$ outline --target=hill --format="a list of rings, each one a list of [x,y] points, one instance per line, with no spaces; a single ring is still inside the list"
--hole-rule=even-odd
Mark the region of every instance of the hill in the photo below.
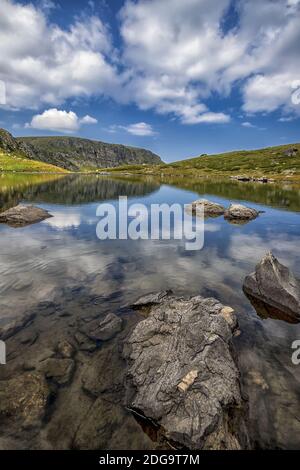
[[[146,174],[159,175],[164,178],[173,177],[194,179],[203,176],[214,176],[227,177],[241,175],[255,178],[265,176],[280,180],[290,179],[300,181],[300,144],[286,145],[255,150],[237,151],[220,154],[210,155],[204,155],[168,164],[164,164],[154,167],[145,167],[137,166],[133,169],[135,174]],[[117,172],[121,170],[125,172],[132,171],[128,166],[123,168],[110,170]]]
[[[117,167],[121,165],[133,165],[140,164],[153,165],[162,163],[160,157],[148,150],[116,144],[112,144],[74,137],[68,137],[61,136],[57,137],[23,137],[15,139],[17,143],[23,150],[26,154],[28,158],[41,161],[46,163],[50,163],[72,171],[94,170],[99,168],[110,167]]]
[[[25,151],[21,148],[12,135],[3,129],[0,129],[0,171],[30,172],[49,173],[66,173],[66,171],[56,166],[38,161],[28,159]]]

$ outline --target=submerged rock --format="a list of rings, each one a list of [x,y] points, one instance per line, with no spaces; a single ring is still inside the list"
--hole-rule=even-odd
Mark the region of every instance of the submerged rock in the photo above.
[[[127,383],[127,406],[138,415],[146,418],[160,428],[163,438],[178,448],[201,449],[235,449],[248,448],[248,436],[245,421],[245,404],[241,395],[239,371],[233,357],[231,340],[234,331],[237,327],[237,321],[233,310],[220,304],[217,300],[198,296],[187,299],[164,294],[160,297],[156,293],[151,303],[151,296],[145,296],[145,304],[149,309],[148,317],[137,325],[125,344],[124,355],[128,362]],[[143,307],[143,297],[134,305],[134,309]]]
[[[49,358],[41,363],[40,369],[45,375],[46,379],[51,379],[59,385],[64,385],[70,382],[74,372],[75,368],[75,364],[74,360],[65,358],[66,359]]]
[[[0,420],[3,426],[3,420],[20,420],[21,426],[27,428],[34,427],[40,424],[45,414],[49,396],[49,389],[44,377],[40,374],[35,372],[33,373],[25,373],[9,380],[0,381]]]
[[[11,208],[4,212],[0,213],[0,223],[4,223],[12,227],[22,227],[36,223],[40,222],[48,218],[53,217],[46,211],[38,207],[32,206],[18,205],[18,206]]]
[[[269,252],[265,256],[257,266],[255,272],[246,277],[243,286],[244,292],[250,297],[263,303],[267,316],[274,318],[284,319],[286,315],[292,322],[296,322],[300,321],[300,280],[296,279],[294,275]]]
[[[110,312],[104,319],[99,322],[99,320],[88,325],[88,328],[84,332],[89,338],[95,341],[106,341],[113,338],[117,333],[121,331],[122,327],[122,319],[116,315]]]
[[[258,211],[252,208],[239,204],[231,204],[227,210],[225,211],[224,218],[227,220],[234,222],[244,222],[252,220],[258,217],[259,213]]]
[[[223,215],[225,211],[225,208],[220,204],[204,199],[193,201],[186,209],[188,213],[193,213],[191,214],[196,215],[197,209],[202,209],[203,207],[204,215],[204,216],[209,217],[217,217]]]

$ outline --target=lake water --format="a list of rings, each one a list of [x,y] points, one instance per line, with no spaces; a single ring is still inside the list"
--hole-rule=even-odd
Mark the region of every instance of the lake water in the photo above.
[[[259,184],[205,179],[191,182],[183,180],[163,181],[130,177],[119,179],[97,176],[50,177],[46,175],[0,175],[0,211],[22,202],[37,205],[49,211],[54,216],[41,223],[17,229],[0,224],[0,326],[31,311],[37,312],[41,319],[38,325],[39,340],[32,345],[24,345],[21,353],[8,343],[8,364],[0,368],[1,377],[12,377],[20,368],[20,353],[23,359],[30,358],[34,351],[54,347],[58,337],[70,337],[77,322],[88,315],[96,316],[97,312],[118,312],[122,306],[129,304],[145,293],[169,289],[179,294],[215,297],[225,305],[230,305],[237,311],[241,334],[234,339],[238,354],[244,392],[249,398],[250,431],[255,447],[266,448],[300,448],[300,366],[292,365],[292,342],[300,338],[300,325],[288,323],[282,320],[260,318],[243,293],[242,286],[245,276],[254,270],[256,264],[270,250],[300,278],[300,187],[289,184]],[[52,405],[47,422],[39,436],[21,434],[11,440],[2,429],[1,436],[8,447],[27,445],[46,448],[68,447],[94,448],[152,448],[155,443],[122,407],[122,391],[113,376],[110,385],[100,391],[82,390],[85,374],[91,377],[96,369],[98,375],[118,375],[125,365],[110,352],[119,347],[123,338],[122,334],[93,354],[80,353],[77,359],[77,369],[72,385],[61,389]],[[183,240],[113,240],[101,241],[96,237],[97,207],[103,201],[115,203],[120,195],[127,195],[130,202],[139,202],[148,206],[153,203],[189,203],[202,196],[228,206],[230,202],[239,201],[265,212],[246,225],[234,225],[227,222],[222,217],[205,220],[205,240],[203,250],[186,252]],[[73,436],[80,422],[87,418],[91,405],[102,392],[106,401],[117,405],[119,411],[108,412],[101,431],[95,432],[89,440]],[[137,319],[124,314],[125,324],[128,332]],[[113,358],[109,365],[114,371],[108,371],[108,365],[103,365],[103,353]],[[59,316],[43,313],[54,305]]]

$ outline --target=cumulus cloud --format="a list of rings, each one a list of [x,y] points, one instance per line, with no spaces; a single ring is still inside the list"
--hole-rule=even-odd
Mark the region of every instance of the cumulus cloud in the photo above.
[[[93,95],[110,94],[118,84],[119,79],[115,66],[110,59],[114,54],[107,29],[101,20],[94,16],[75,21],[65,30],[54,24],[49,24],[45,13],[31,4],[18,4],[8,0],[0,0],[0,79],[6,83],[7,97],[7,105],[16,108],[34,108],[44,104],[59,105],[69,98],[80,97],[88,97]]]
[[[293,84],[300,79],[299,47],[300,41],[300,0],[219,0],[215,2],[208,0],[126,0],[119,14],[121,44],[116,51],[109,29],[98,16],[80,16],[66,28],[49,22],[45,9],[39,8],[28,2],[16,3],[12,0],[0,0],[0,79],[6,84],[6,108],[40,108],[60,106],[71,98],[86,98],[105,95],[122,104],[134,103],[142,110],[153,110],[157,113],[179,118],[182,124],[225,123],[230,121],[230,112],[217,106],[219,98],[228,97],[235,87],[241,92],[243,110],[248,113],[271,112],[281,109],[283,116],[300,115],[299,100],[293,100],[294,93]],[[234,23],[228,20],[229,11],[237,19]],[[208,106],[208,100],[213,97],[214,106]]]
[[[45,130],[57,131],[65,133],[72,133],[80,129],[81,124],[92,124],[97,123],[96,119],[92,117],[87,115],[81,119],[78,118],[77,114],[72,111],[59,110],[55,108],[46,110],[41,114],[34,115],[30,123],[25,124],[27,128],[32,128],[36,129]]]

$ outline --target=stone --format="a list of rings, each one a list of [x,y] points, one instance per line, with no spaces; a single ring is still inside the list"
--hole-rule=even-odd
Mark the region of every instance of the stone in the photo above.
[[[56,384],[60,385],[64,385],[70,382],[72,378],[75,368],[75,362],[71,359],[64,359],[50,358],[40,363],[39,370],[43,372],[46,378],[53,380]]]
[[[231,204],[227,210],[225,212],[224,217],[226,220],[233,221],[249,221],[257,218],[259,214],[260,213],[256,210],[240,204]]]
[[[174,447],[194,450],[207,449],[245,449],[249,447],[246,406],[241,394],[240,375],[233,354],[232,336],[237,327],[237,322],[234,312],[212,298],[194,297],[188,298],[165,295],[155,295],[155,303],[150,304],[151,296],[145,296],[145,302],[149,309],[148,317],[139,322],[125,342],[123,354],[128,364],[126,380],[126,406],[139,416],[143,416],[161,430],[162,437]],[[143,308],[143,298],[133,305]]]
[[[106,341],[112,339],[115,335],[121,331],[122,327],[122,319],[113,313],[109,313],[103,320],[98,320],[94,322],[88,324],[87,328],[84,332],[89,338],[95,341]]]
[[[0,418],[3,426],[3,420],[20,420],[22,427],[29,428],[39,426],[45,414],[50,394],[48,386],[44,378],[41,374],[34,372],[28,372],[8,380],[0,381]]]
[[[31,205],[29,206],[21,205],[11,208],[4,212],[0,213],[0,223],[4,223],[10,226],[15,228],[19,227],[23,227],[40,222],[53,216],[43,209]]]
[[[220,204],[204,199],[193,201],[186,209],[187,212],[193,214],[191,215],[196,215],[196,211],[203,208],[205,218],[206,217],[218,217],[224,214],[225,210],[225,208]]]
[[[231,179],[239,181],[246,182],[252,181],[252,178],[248,176],[238,175],[234,175],[229,177],[231,178]]]
[[[282,319],[281,315],[285,316],[292,322],[300,322],[300,280],[295,277],[286,266],[282,265],[274,256],[271,252],[268,252],[256,267],[256,270],[245,278],[243,286],[244,291],[249,298],[255,301],[260,301],[265,306],[266,316]]]
[[[14,320],[1,328],[0,329],[0,339],[5,340],[13,336],[24,328],[32,323],[36,316],[36,313],[31,312],[24,315],[20,318]]]
[[[64,341],[60,341],[57,346],[57,352],[64,358],[71,358],[73,357],[75,353],[75,349],[73,345],[66,340],[62,340]]]

